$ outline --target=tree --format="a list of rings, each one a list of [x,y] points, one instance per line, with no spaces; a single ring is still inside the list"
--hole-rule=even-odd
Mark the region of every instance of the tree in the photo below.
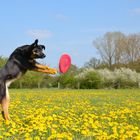
[[[100,60],[95,58],[94,56],[93,58],[92,58],[87,62],[84,64],[84,67],[88,68],[92,68],[96,69],[100,64]]]
[[[2,56],[0,56],[0,68],[1,68],[6,64],[7,58],[6,58]]]
[[[125,36],[120,32],[109,32],[107,33],[101,38],[96,39],[93,43],[94,46],[98,51],[101,57],[103,62],[107,64],[108,64],[109,68],[112,69],[112,65],[115,64],[117,59],[121,59],[119,58],[120,56],[120,44],[119,44],[121,39]]]
[[[125,37],[125,41],[123,49],[123,58],[125,63],[131,63],[133,64],[136,60],[137,62],[137,58],[138,60],[140,56],[140,35],[138,34],[131,34],[133,35],[129,35]]]

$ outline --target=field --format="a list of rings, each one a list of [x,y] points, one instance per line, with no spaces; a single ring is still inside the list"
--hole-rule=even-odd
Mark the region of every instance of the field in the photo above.
[[[140,140],[140,90],[137,89],[133,90],[59,90],[34,89],[30,90],[10,90],[11,101],[9,110],[11,119],[10,121],[4,121],[0,114],[0,139],[13,140],[20,140],[25,139],[30,140],[47,140],[45,139],[52,140],[62,139],[67,140],[103,140],[115,140],[119,139],[124,140],[126,139],[131,140],[131,139]]]

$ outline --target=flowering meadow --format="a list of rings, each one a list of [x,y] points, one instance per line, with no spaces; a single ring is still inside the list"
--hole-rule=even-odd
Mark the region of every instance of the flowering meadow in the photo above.
[[[33,89],[31,90],[10,90],[11,101],[9,110],[11,119],[10,121],[5,121],[0,114],[0,140],[64,140],[140,140],[140,90],[134,89],[136,90],[61,90]]]

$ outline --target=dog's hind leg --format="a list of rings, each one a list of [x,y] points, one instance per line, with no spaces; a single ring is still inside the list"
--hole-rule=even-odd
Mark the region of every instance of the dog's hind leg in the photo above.
[[[9,105],[9,94],[7,86],[5,88],[5,92],[6,92],[4,97],[3,98],[1,102],[2,106],[2,116],[3,116],[5,120],[9,120],[10,119],[8,111]]]
[[[2,100],[2,111],[3,109],[2,114],[5,120],[9,120],[10,119],[8,111],[9,103],[9,99],[6,97],[5,96]]]

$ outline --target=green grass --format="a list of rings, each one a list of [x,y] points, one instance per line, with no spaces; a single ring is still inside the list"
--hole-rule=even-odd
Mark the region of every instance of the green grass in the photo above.
[[[109,90],[61,90],[53,89],[55,90],[45,89],[10,89],[11,104],[9,110],[11,118],[11,121],[7,124],[0,115],[0,139],[33,139],[37,140],[42,139],[73,139],[75,140],[80,139],[84,140],[85,139],[111,139],[139,139],[140,135],[140,89],[131,89]]]

